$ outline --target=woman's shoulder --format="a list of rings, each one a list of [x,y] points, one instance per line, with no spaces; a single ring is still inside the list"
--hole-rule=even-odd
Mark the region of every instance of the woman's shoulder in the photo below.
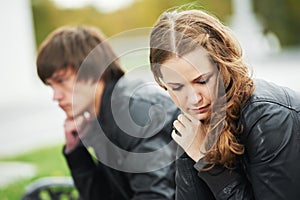
[[[255,89],[253,93],[243,107],[241,111],[241,117],[245,116],[246,117],[251,119],[252,116],[255,119],[263,113],[266,112],[273,114],[278,108],[281,112],[293,110],[299,113],[300,111],[300,93],[292,90],[289,88],[277,85],[274,83],[259,79],[254,80]]]
[[[260,159],[266,158],[272,151],[272,153],[276,152],[283,143],[288,143],[289,138],[295,133],[299,132],[300,114],[300,107],[299,102],[300,98],[297,93],[289,89],[261,80],[255,80],[255,91],[242,110],[240,120],[243,126],[243,131],[240,137],[241,141],[251,153],[251,155],[256,155],[260,154]]]
[[[241,111],[241,115],[240,117],[243,122],[244,120],[244,126],[248,126],[255,123],[260,120],[265,116],[273,116],[274,120],[278,120],[276,118],[280,118],[286,113],[293,112],[300,113],[300,94],[286,87],[280,86],[270,82],[263,80],[259,79],[255,79],[254,83],[255,85],[255,89],[253,93],[243,107]]]
[[[290,88],[278,85],[274,83],[270,82],[260,79],[255,79],[254,81],[255,89],[249,100],[245,106],[245,107],[250,105],[248,104],[259,103],[257,102],[264,103],[273,103],[278,104],[282,106],[288,107],[292,107],[297,110],[300,110],[300,93],[292,90]]]

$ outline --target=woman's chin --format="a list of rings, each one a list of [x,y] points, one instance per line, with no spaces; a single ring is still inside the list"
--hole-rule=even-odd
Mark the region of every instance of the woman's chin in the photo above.
[[[207,119],[208,113],[196,113],[198,114],[193,113],[192,115],[191,113],[191,116],[200,121],[205,121]]]

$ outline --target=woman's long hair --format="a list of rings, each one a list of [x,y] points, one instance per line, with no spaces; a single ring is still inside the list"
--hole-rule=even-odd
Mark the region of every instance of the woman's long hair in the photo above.
[[[238,142],[237,136],[242,130],[241,124],[238,121],[241,109],[254,90],[254,86],[246,64],[242,58],[242,51],[239,44],[228,27],[224,26],[219,20],[203,11],[197,10],[190,10],[179,12],[167,12],[162,15],[152,30],[150,40],[150,58],[151,68],[155,79],[161,87],[166,89],[164,83],[160,82],[163,78],[160,69],[160,65],[169,59],[176,56],[181,57],[195,50],[200,47],[204,48],[209,54],[211,61],[215,63],[219,71],[219,88],[218,100],[226,103],[219,103],[210,115],[210,122],[204,122],[208,135],[215,135],[210,138],[216,140],[212,146],[205,148],[210,150],[205,154],[205,160],[213,166],[216,164],[221,164],[228,168],[234,167],[236,156],[244,153],[244,146]],[[216,139],[216,132],[219,132]],[[223,111],[224,115],[220,115]]]

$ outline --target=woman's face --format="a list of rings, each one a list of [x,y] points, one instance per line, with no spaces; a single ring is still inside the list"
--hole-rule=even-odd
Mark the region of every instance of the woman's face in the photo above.
[[[217,96],[218,80],[218,71],[217,66],[213,63],[209,57],[207,51],[202,48],[199,48],[181,57],[173,57],[169,59],[162,63],[161,68],[161,72],[163,77],[163,81],[167,88],[167,90],[175,104],[184,112],[199,120],[206,120],[209,115],[211,111]]]

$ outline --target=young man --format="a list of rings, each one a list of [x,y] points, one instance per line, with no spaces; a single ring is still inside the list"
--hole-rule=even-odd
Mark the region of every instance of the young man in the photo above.
[[[144,82],[128,80],[120,66],[117,57],[99,30],[91,27],[62,27],[50,34],[40,47],[37,58],[37,69],[40,79],[46,84],[53,88],[53,100],[58,102],[60,108],[64,110],[66,117],[64,128],[66,141],[63,151],[76,186],[82,198],[86,200],[101,199],[110,200],[133,199],[137,200],[158,199],[174,199],[175,187],[174,178],[175,174],[174,157],[176,145],[171,141],[172,123],[178,115],[178,110],[172,102],[158,89]],[[87,146],[93,147],[98,159],[96,163],[88,151]]]

